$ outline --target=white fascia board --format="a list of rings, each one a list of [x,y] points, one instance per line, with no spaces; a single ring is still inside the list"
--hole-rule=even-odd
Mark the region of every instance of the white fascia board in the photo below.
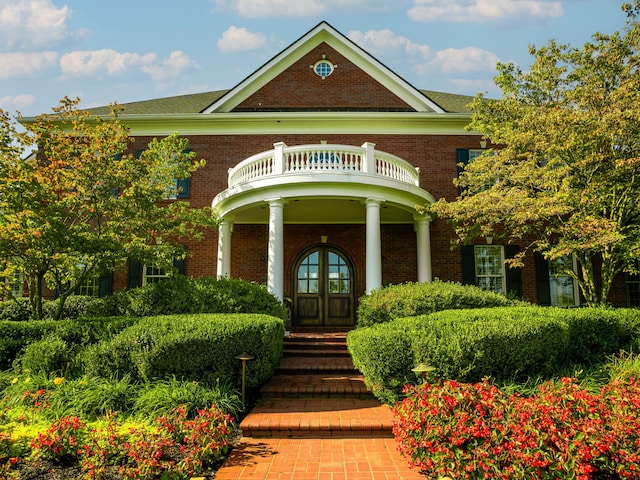
[[[431,112],[418,113],[413,112],[247,112],[242,113],[191,114],[171,115],[122,115],[117,118],[130,128],[132,136],[153,135],[157,136],[168,135],[177,132],[182,135],[217,135],[288,134],[393,134],[422,135],[472,135],[477,133],[465,130],[471,119],[471,114],[439,114]]]

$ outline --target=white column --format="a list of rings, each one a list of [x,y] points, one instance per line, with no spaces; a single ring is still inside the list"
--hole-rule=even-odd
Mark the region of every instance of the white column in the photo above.
[[[430,234],[430,227],[431,217],[426,215],[414,217],[417,243],[417,281],[422,283],[427,282],[432,282],[432,268],[431,257]]]
[[[221,220],[219,225],[218,238],[217,274],[217,278],[230,277],[231,261],[231,238],[233,221],[225,218]]]
[[[382,267],[381,244],[380,219],[380,207],[382,200],[368,198],[365,203],[366,207],[366,293],[368,294],[372,291],[382,286]]]
[[[267,200],[269,207],[269,219],[267,281],[268,290],[276,296],[281,302],[284,298],[284,218],[283,211],[285,202],[282,198]]]

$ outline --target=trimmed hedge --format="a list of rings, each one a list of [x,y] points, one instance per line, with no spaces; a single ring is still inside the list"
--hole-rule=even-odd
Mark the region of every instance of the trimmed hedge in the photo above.
[[[422,315],[444,310],[514,306],[523,306],[525,302],[510,299],[502,295],[483,290],[478,287],[451,282],[435,281],[431,283],[408,283],[390,286],[374,291],[360,299],[357,315],[358,321],[358,327],[365,327],[380,323],[385,323],[399,318]]]
[[[76,348],[100,341],[111,336],[135,323],[139,319],[127,318],[94,318],[90,319],[80,319],[57,321],[46,320],[40,321],[0,321],[0,369],[8,369],[15,360],[27,346],[46,337],[53,336]]]
[[[201,381],[229,381],[239,386],[241,362],[235,358],[244,352],[255,358],[247,363],[247,386],[251,387],[263,384],[272,376],[280,361],[282,354],[284,331],[284,323],[281,319],[261,314],[195,314],[151,317],[147,317],[108,340],[90,347],[83,353],[83,359],[85,374],[105,377],[130,375],[134,380],[164,379],[173,376],[181,379]]]
[[[106,312],[120,316],[135,316],[139,317],[178,314],[217,313],[258,313],[286,319],[286,307],[263,285],[238,279],[221,278],[188,278],[180,275],[170,279],[127,291],[119,292],[112,296],[104,298]]]
[[[65,319],[88,317],[130,316],[137,317],[192,313],[261,313],[285,319],[287,312],[285,306],[263,285],[238,279],[192,278],[178,275],[169,279],[142,287],[119,292],[100,298],[85,296],[71,296],[66,300],[61,317]],[[27,298],[0,302],[0,320],[25,321],[31,317],[31,308]],[[52,318],[56,309],[58,300],[44,300],[43,305],[43,314],[46,320]]]
[[[354,330],[348,334],[347,341],[355,366],[364,374],[368,385],[380,400],[387,402],[399,400],[402,386],[407,383],[414,383],[417,377],[411,369],[422,363],[432,366],[437,377],[475,383],[485,377],[492,377],[498,381],[526,379],[530,377],[549,376],[568,365],[596,363],[621,349],[637,348],[640,328],[640,311],[599,308],[567,309],[536,307],[531,306],[465,310],[450,310],[417,317],[400,319],[387,323]]]

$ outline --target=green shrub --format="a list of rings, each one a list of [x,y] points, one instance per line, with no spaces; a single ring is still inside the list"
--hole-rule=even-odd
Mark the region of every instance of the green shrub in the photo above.
[[[242,401],[237,390],[228,383],[218,382],[212,386],[200,382],[179,380],[175,376],[167,380],[154,381],[143,385],[138,394],[133,408],[135,413],[151,418],[166,414],[180,406],[186,410],[187,416],[194,417],[198,410],[208,408],[214,404],[223,411],[230,414],[236,418],[243,409]]]
[[[119,310],[121,314],[136,316],[152,316],[172,314],[203,313],[261,313],[277,317],[286,320],[286,309],[282,303],[262,285],[237,279],[195,278],[187,278],[183,276],[177,276],[171,279],[124,292],[116,297],[119,302]]]
[[[31,307],[28,298],[19,298],[17,299],[10,299],[0,303],[0,320],[13,321],[27,321],[31,316]]]
[[[567,309],[532,307],[505,307],[499,308],[443,311],[424,316],[407,318],[355,330],[349,333],[347,340],[355,365],[365,376],[368,385],[381,401],[390,402],[400,398],[401,384],[417,380],[411,369],[422,363],[432,366],[436,377],[476,383],[485,377],[492,377],[498,381],[516,381],[539,377],[548,377],[570,365],[598,363],[621,349],[628,349],[633,342],[630,325],[640,323],[640,311],[604,309]]]
[[[53,321],[49,320],[35,321],[0,321],[0,369],[9,368],[13,362],[28,345],[50,335],[56,336],[68,344],[80,348],[110,337],[127,327],[135,323],[138,319],[128,318],[117,318],[100,318]]]
[[[47,414],[54,418],[58,418],[71,415],[75,415],[85,418],[97,418],[115,412],[129,412],[135,403],[140,387],[132,382],[129,376],[118,378],[85,377],[73,380],[66,379],[59,385],[50,388],[50,394],[48,400],[50,407],[46,410]]]
[[[359,327],[364,327],[379,323],[384,323],[399,318],[427,314],[442,310],[457,309],[483,308],[505,306],[525,305],[524,302],[509,299],[502,295],[486,291],[473,286],[449,282],[435,281],[431,283],[409,283],[389,286],[372,292],[360,299],[357,315],[357,322]]]
[[[20,365],[23,370],[28,370],[34,373],[38,373],[46,375],[58,375],[62,376],[66,375],[73,370],[74,366],[75,353],[72,347],[62,339],[54,335],[48,335],[48,336],[29,344],[20,358]]]
[[[118,376],[129,375],[139,380],[161,379],[173,376],[187,380],[232,382],[238,386],[240,362],[235,357],[245,352],[255,358],[247,364],[247,386],[259,386],[270,378],[281,360],[284,325],[282,320],[265,315],[253,314],[202,314],[197,315],[179,315],[141,318],[138,323],[116,335],[113,339],[95,345],[87,349],[83,356],[85,371],[88,375],[107,376],[112,374]]]

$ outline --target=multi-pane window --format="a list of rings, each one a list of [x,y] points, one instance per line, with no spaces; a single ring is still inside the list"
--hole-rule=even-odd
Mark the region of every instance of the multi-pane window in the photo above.
[[[504,256],[503,247],[499,245],[474,245],[475,268],[476,284],[480,288],[498,293],[505,293]]]
[[[164,270],[152,265],[145,265],[143,268],[143,275],[142,284],[145,285],[159,282],[165,280],[171,276]]]
[[[468,152],[469,156],[468,160],[469,162],[480,156],[486,152],[486,150],[484,149],[469,149]]]
[[[334,252],[329,252],[328,257],[328,271],[329,293],[349,293],[350,285],[350,277],[349,268],[344,259]]]
[[[634,274],[625,274],[625,286],[627,299],[627,303],[628,307],[640,307],[640,275]]]
[[[575,271],[574,256],[568,255],[549,261],[549,274],[550,296],[552,306],[562,306],[567,307],[577,305],[577,300],[576,296],[577,290],[575,281],[568,272]]]
[[[298,293],[319,293],[319,252],[313,252],[302,261],[298,269],[297,279],[298,285]]]
[[[90,296],[94,297],[98,297],[99,295],[100,280],[98,276],[92,276],[87,278],[84,283],[78,286],[76,290],[76,294]]]
[[[17,298],[21,298],[24,294],[24,281],[25,281],[23,272],[18,272],[15,277],[9,280],[9,288],[12,297]]]

